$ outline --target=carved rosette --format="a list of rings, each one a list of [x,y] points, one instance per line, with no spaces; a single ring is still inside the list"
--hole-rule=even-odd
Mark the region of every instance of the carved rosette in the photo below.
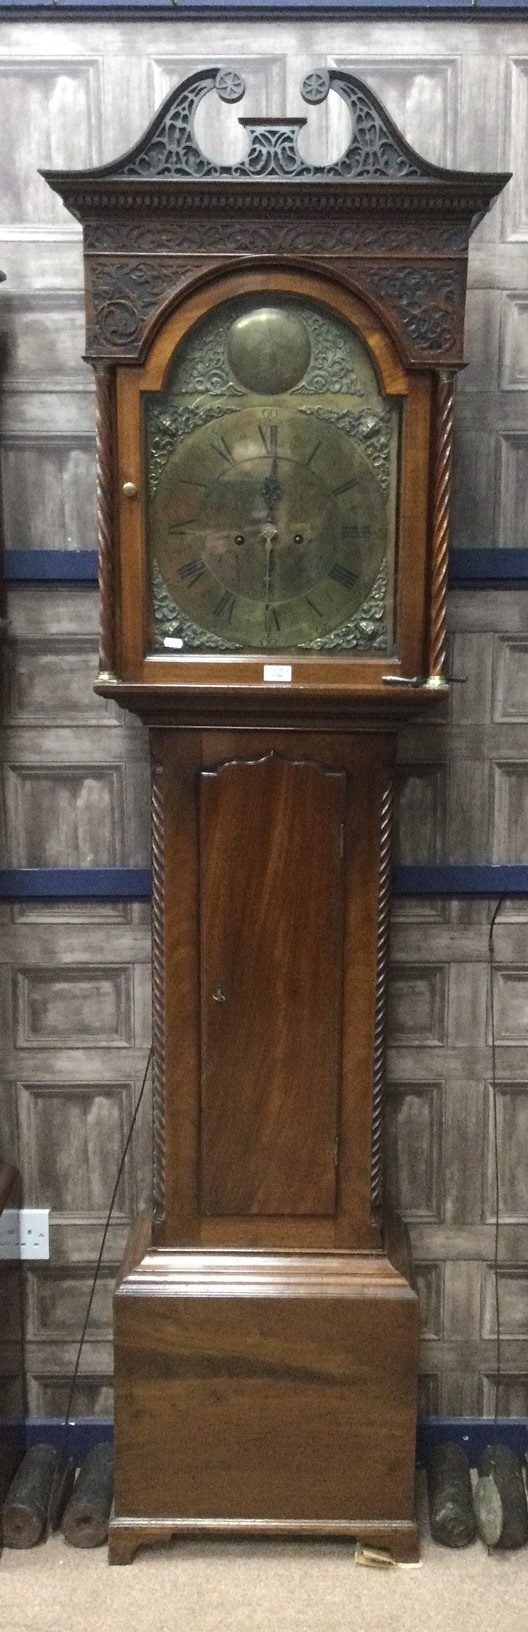
[[[152,872],[152,1116],[153,1138],[153,1217],[155,1223],[163,1223],[165,1215],[165,1068],[166,1058],[165,1019],[165,974],[164,941],[165,895],[164,834],[163,767],[155,760],[152,765],[151,800]]]
[[[164,300],[192,278],[195,271],[193,266],[180,267],[174,259],[155,260],[145,256],[140,259],[126,260],[122,257],[116,260],[91,258],[87,260],[87,286],[90,316],[87,328],[87,355],[91,357],[116,355],[134,358],[139,355],[146,328],[151,317],[163,304]]]
[[[198,252],[200,244],[208,246],[211,255],[182,266],[176,255],[161,257],[156,250],[159,222],[152,230],[151,240],[145,229],[135,229],[146,249],[140,259],[86,254],[89,319],[87,329],[87,356],[95,361],[99,357],[136,359],[141,353],[150,320],[168,298],[227,255],[230,244],[246,254],[250,243],[252,255],[310,248],[315,253],[321,246],[321,223],[305,221],[301,229],[267,223],[263,230],[258,224],[220,223],[213,227],[191,221],[184,230]],[[360,239],[355,238],[349,221],[344,228],[325,228],[325,254],[333,241],[334,250],[353,249],[355,265],[343,267],[359,290],[390,307],[412,357],[458,359],[462,349],[465,261],[439,253],[437,260],[416,266],[401,259],[401,234],[382,223],[377,229],[363,220]],[[390,262],[365,258],[368,242],[383,253],[385,242],[393,254]],[[412,224],[406,229],[406,257],[414,248]],[[170,230],[175,250],[183,231],[175,222]],[[415,236],[422,256],[427,243],[423,227]],[[119,222],[112,225],[118,239]],[[448,241],[447,229],[443,227],[444,241]]]
[[[371,1166],[371,1202],[373,1207],[380,1206],[381,1200],[383,1169],[383,1123],[385,1068],[385,1047],[388,971],[388,952],[390,913],[393,791],[392,779],[383,792],[381,811],[377,944],[375,1016],[373,1066],[373,1104]]]
[[[442,677],[444,668],[446,652],[446,625],[449,535],[449,516],[452,462],[454,389],[454,380],[452,375],[442,372],[437,382],[432,533],[431,619],[430,625],[429,678]]]
[[[195,132],[195,115],[202,99],[216,89],[221,101],[232,102],[243,99],[246,87],[242,77],[222,67],[198,70],[170,93],[140,142],[114,167],[104,166],[100,174],[146,179],[258,179],[271,175],[284,179],[299,178],[306,180],[322,174],[325,178],[402,179],[419,180],[425,175],[437,176],[437,170],[413,152],[371,90],[349,73],[333,69],[311,73],[303,82],[301,93],[308,105],[325,100],[331,88],[343,100],[351,114],[351,137],[345,153],[330,166],[310,164],[303,159],[297,144],[298,131],[306,123],[304,119],[269,120],[244,117],[239,121],[248,131],[248,154],[233,165],[223,165],[208,158],[201,148]]]
[[[357,263],[357,283],[364,282],[366,295],[370,292],[390,307],[408,343],[410,352],[415,356],[438,357],[461,352],[465,279],[465,266],[440,261],[427,267],[397,264],[382,267]]]
[[[202,101],[211,109],[245,97],[244,80],[235,68],[201,67],[174,87],[133,149],[114,162],[83,171],[41,173],[83,225],[89,312],[88,355],[129,360],[140,353],[147,324],[178,284],[207,268],[188,265],[187,256],[210,256],[220,265],[228,255],[311,254],[328,266],[328,256],[340,254],[350,262],[343,270],[392,313],[404,351],[413,363],[424,359],[459,366],[463,359],[462,337],[468,236],[504,186],[506,175],[447,170],[430,163],[411,148],[371,89],[346,70],[315,68],[305,77],[301,92],[307,107],[325,101],[331,91],[349,109],[350,135],[345,151],[331,163],[312,164],[304,158],[297,141],[305,119],[243,116],[240,122],[246,135],[246,154],[232,164],[213,161],[201,147],[194,120]]]
[[[96,370],[96,443],[98,566],[99,580],[99,678],[113,678],[115,667],[115,479],[114,464],[115,422],[115,382],[113,370],[99,366]]]

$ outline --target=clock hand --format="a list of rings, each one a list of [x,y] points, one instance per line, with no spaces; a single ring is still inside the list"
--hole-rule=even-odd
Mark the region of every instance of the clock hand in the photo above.
[[[262,527],[261,536],[265,546],[265,605],[267,613],[272,592],[274,572],[276,563],[275,547],[277,540],[277,530],[271,522]]]
[[[275,573],[276,557],[273,543],[270,543],[267,552],[267,570],[266,599],[268,603],[273,593],[273,582]]]
[[[269,474],[265,479],[262,485],[262,494],[267,507],[270,520],[273,520],[273,508],[283,495],[283,491],[277,474],[278,460],[276,455],[274,455],[271,462],[271,466]]]

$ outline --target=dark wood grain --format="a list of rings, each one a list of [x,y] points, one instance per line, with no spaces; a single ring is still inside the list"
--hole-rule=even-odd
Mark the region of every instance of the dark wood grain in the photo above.
[[[379,849],[379,888],[378,903],[375,1023],[373,1049],[372,1131],[371,1154],[371,1198],[374,1209],[382,1203],[385,1063],[390,918],[392,854],[393,794],[392,776],[389,776],[381,801]]]
[[[99,604],[99,669],[101,678],[107,679],[115,674],[117,659],[117,632],[119,628],[119,598],[117,582],[116,542],[115,439],[116,432],[115,409],[115,371],[101,363],[96,370],[96,427],[97,517]]]
[[[388,687],[380,680],[374,684],[370,675],[368,688],[364,683],[366,665],[358,661],[357,680],[353,693],[341,682],[315,693],[303,684],[293,692],[287,684],[263,684],[261,665],[255,661],[252,674],[253,685],[220,684],[209,690],[191,682],[183,694],[176,683],[150,682],[97,682],[94,687],[96,693],[138,716],[151,727],[231,728],[235,730],[276,728],[282,730],[295,727],[312,731],[316,725],[329,734],[349,729],[376,732],[403,726],[425,712],[437,723],[445,718],[445,700],[425,684],[407,689]]]
[[[165,953],[165,906],[164,873],[165,856],[164,833],[163,765],[154,758],[151,768],[151,843],[152,865],[152,1128],[153,1132],[152,1151],[152,1189],[155,1223],[163,1221],[165,1210],[165,1168],[166,1120],[165,1087],[166,1082],[165,1001],[166,960]]]
[[[165,1049],[164,1065],[165,1087],[165,1220],[154,1224],[155,1239],[161,1243],[177,1241],[184,1245],[196,1242],[199,1211],[200,1014],[199,1003],[199,776],[202,764],[200,733],[167,731],[155,732],[157,760],[163,767],[164,926],[165,968],[164,1003]]]
[[[342,922],[345,773],[270,756],[257,761],[237,761],[201,775],[201,1015],[202,1019],[201,1202],[205,1214],[331,1214],[335,1212],[343,944]]]
[[[416,1520],[377,1520],[362,1519],[325,1521],[320,1519],[299,1520],[247,1519],[182,1519],[154,1520],[142,1517],[131,1521],[115,1517],[110,1525],[108,1558],[111,1565],[129,1565],[140,1547],[158,1545],[184,1537],[201,1538],[286,1540],[293,1537],[307,1541],[327,1539],[361,1543],[366,1547],[387,1552],[395,1562],[416,1562],[419,1558],[419,1534]]]
[[[441,373],[436,383],[433,490],[432,501],[432,547],[429,650],[429,675],[437,679],[443,677],[447,642],[447,596],[451,487],[453,447],[454,375]]]
[[[157,1244],[346,1248],[379,1244],[379,1218],[373,1214],[370,1182],[379,900],[378,868],[383,803],[395,753],[393,734],[259,732],[260,763],[255,765],[253,732],[156,731],[156,757],[163,770],[156,787],[162,801],[165,979],[164,989],[166,1217],[154,1226]],[[214,1003],[212,993],[226,983],[228,1002]],[[379,1109],[382,1091],[380,1042],[378,1038],[377,1073]]]
[[[259,694],[264,708],[269,686],[262,673],[266,654],[177,654],[147,656],[149,619],[146,510],[142,408],[143,393],[161,391],[173,352],[199,318],[225,300],[249,293],[295,293],[318,301],[355,326],[371,353],[383,393],[401,401],[403,409],[402,458],[396,598],[396,637],[394,653],[368,656],[324,653],[294,656],[289,694],[309,691],[314,709],[329,696],[383,695],[383,674],[419,674],[425,671],[426,596],[429,550],[428,521],[430,502],[429,454],[432,372],[413,373],[404,367],[397,347],[377,308],[347,287],[330,266],[325,273],[288,266],[279,269],[263,266],[219,271],[217,277],[195,287],[191,284],[184,299],[169,312],[155,336],[143,366],[117,371],[119,520],[120,534],[122,642],[121,680],[146,687],[177,685],[181,697],[203,687],[211,697],[222,686],[224,718],[246,690]],[[126,482],[137,488],[137,497],[131,499],[122,491]]]
[[[168,106],[128,159],[84,173],[48,173],[46,178],[84,224],[89,355],[109,371],[99,391],[100,535],[102,578],[102,678],[97,690],[148,720],[153,737],[155,1215],[151,1250],[144,1227],[134,1236],[116,1300],[116,1511],[109,1556],[125,1562],[139,1543],[184,1533],[357,1535],[411,1557],[417,1549],[413,1502],[418,1310],[407,1247],[382,1214],[381,1132],[384,1077],[384,1012],[389,880],[388,816],[397,724],[434,700],[424,690],[401,694],[385,681],[439,674],[443,658],[451,411],[435,384],[440,370],[460,367],[469,233],[507,179],[443,171],[412,155],[389,120],[398,173],[388,173],[383,152],[356,175],[307,171],[286,130],[291,170],[262,176],[259,168],[187,171],[194,131],[180,153],[178,116],[170,128],[177,169],[160,176],[157,140]],[[262,652],[149,655],[150,606],[143,398],[161,390],[176,347],[205,315],[231,298],[285,293],[316,301],[353,326],[370,353],[382,396],[402,410],[393,645],[389,653],[293,653],[288,685],[268,684]],[[174,93],[177,98],[203,94],[200,73]],[[368,93],[384,128],[388,117]]]
[[[346,270],[383,308],[410,362],[461,362],[467,249],[470,233],[507,181],[507,176],[452,171],[430,164],[410,148],[372,91],[343,69],[330,69],[326,84],[346,103],[351,124],[351,142],[338,163],[307,165],[297,147],[299,120],[283,116],[241,120],[248,129],[248,155],[237,165],[210,163],[201,149],[194,130],[195,112],[205,93],[219,88],[216,68],[194,72],[168,95],[146,132],[122,158],[84,171],[43,171],[46,180],[85,227],[87,342],[91,359],[108,356],[130,361],[146,349],[177,286],[202,265],[205,275],[215,256],[269,257],[330,254],[344,259]]]
[[[414,1426],[416,1402],[417,1299],[404,1277],[384,1255],[327,1256],[157,1252],[148,1256],[121,1285],[116,1300],[116,1352],[122,1384],[116,1411],[116,1518],[119,1524],[143,1519],[181,1523],[188,1527],[282,1529],[289,1533],[361,1534],[364,1523],[378,1525],[387,1543],[391,1525],[406,1526],[406,1551],[417,1549],[414,1525]]]

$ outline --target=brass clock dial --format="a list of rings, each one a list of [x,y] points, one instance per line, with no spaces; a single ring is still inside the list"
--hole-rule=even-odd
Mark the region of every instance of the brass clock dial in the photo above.
[[[167,463],[151,514],[157,560],[167,586],[189,617],[205,628],[253,648],[287,648],[325,635],[348,620],[365,601],[379,570],[385,546],[383,498],[367,458],[343,432],[318,420],[316,416],[260,403],[228,413],[195,432]]]
[[[227,307],[193,337],[176,368],[164,403],[152,406],[146,422],[150,481],[148,529],[158,643],[200,649],[283,651],[382,645],[386,628],[386,577],[395,551],[398,408],[382,398],[367,349],[344,321],[286,296],[270,306]]]

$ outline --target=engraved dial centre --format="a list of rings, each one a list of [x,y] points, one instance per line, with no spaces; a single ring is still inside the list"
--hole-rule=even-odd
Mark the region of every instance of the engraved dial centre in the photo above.
[[[208,569],[224,584],[235,592],[260,602],[264,599],[278,601],[302,594],[316,583],[331,567],[335,552],[333,541],[338,524],[337,507],[321,481],[303,465],[292,461],[278,459],[272,485],[267,475],[267,460],[259,458],[241,463],[211,484],[204,498],[200,520],[203,537],[202,557]]]

